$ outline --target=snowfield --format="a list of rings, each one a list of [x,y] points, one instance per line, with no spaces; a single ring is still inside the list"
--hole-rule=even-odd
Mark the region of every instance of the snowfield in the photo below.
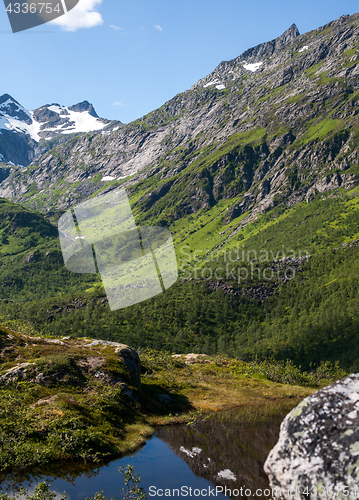
[[[67,122],[52,127],[46,126],[47,122],[39,122],[34,117],[34,111],[29,111],[24,108],[14,100],[8,99],[0,105],[0,131],[5,130],[23,133],[29,135],[35,142],[39,142],[41,139],[40,133],[53,131],[62,134],[67,134],[96,131],[102,130],[107,124],[102,122],[102,120],[93,116],[87,111],[80,112],[71,110],[67,107],[55,104],[48,106],[49,110],[58,114],[59,118],[63,118]],[[10,106],[12,111],[7,110]]]
[[[252,72],[254,72],[258,70],[263,63],[264,62],[259,62],[257,63],[243,64],[243,68]]]

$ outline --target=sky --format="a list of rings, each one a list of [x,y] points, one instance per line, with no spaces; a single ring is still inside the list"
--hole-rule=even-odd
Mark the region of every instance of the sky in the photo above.
[[[159,107],[177,94],[187,89],[209,73],[222,61],[235,58],[248,48],[280,36],[294,22],[301,33],[315,29],[343,15],[359,12],[358,1],[346,0],[302,0],[298,2],[258,0],[128,0],[79,0],[77,6],[63,16],[50,23],[17,33],[13,33],[2,1],[0,7],[0,94],[9,93],[27,109],[34,109],[45,104],[58,103],[67,106],[86,100],[92,103],[99,116],[128,123]]]

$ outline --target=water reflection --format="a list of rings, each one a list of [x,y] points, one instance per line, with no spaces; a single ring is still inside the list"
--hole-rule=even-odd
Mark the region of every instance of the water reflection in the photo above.
[[[62,480],[69,484],[75,486],[78,479],[80,477],[88,479],[93,478],[98,475],[102,467],[107,466],[108,462],[103,462],[94,470],[94,464],[85,464],[84,462],[76,463],[71,462],[65,463],[55,462],[57,463],[47,465],[41,468],[34,468],[29,471],[28,470],[11,473],[0,472],[0,490],[4,493],[15,492],[19,490],[21,486],[25,486],[27,488],[42,481],[52,482],[56,480]]]
[[[1,488],[2,492],[14,490],[20,483],[31,490],[39,480],[51,482],[51,489],[61,493],[65,490],[69,500],[83,500],[102,490],[108,498],[122,498],[120,488],[124,486],[123,479],[118,473],[117,466],[132,465],[142,478],[141,485],[144,489],[148,498],[159,498],[150,494],[150,487],[157,489],[168,489],[179,489],[183,486],[190,488],[210,491],[211,487],[220,486],[230,488],[233,494],[226,493],[229,498],[246,498],[245,489],[252,491],[252,498],[256,498],[255,490],[269,488],[268,478],[263,471],[263,464],[270,450],[275,444],[278,438],[280,421],[251,424],[242,423],[235,411],[219,413],[206,420],[187,426],[183,425],[162,428],[137,452],[106,464],[90,469],[84,464],[73,466],[53,466],[47,470],[35,471],[25,476],[9,475],[1,477]],[[224,495],[218,493],[214,498],[225,499]],[[209,497],[209,495],[200,495],[199,498]],[[171,494],[170,498],[179,497]]]
[[[212,418],[190,426],[183,426],[162,428],[157,432],[157,436],[168,444],[175,454],[188,464],[194,474],[210,481],[215,485],[220,485],[232,490],[238,489],[241,497],[240,487],[244,488],[242,492],[245,498],[244,490],[249,488],[252,492],[252,497],[256,498],[255,490],[260,489],[264,490],[269,488],[269,481],[263,470],[263,464],[269,452],[278,440],[280,422],[261,422],[254,425],[241,423],[227,415],[228,418]],[[236,494],[231,494],[230,498],[239,498]]]

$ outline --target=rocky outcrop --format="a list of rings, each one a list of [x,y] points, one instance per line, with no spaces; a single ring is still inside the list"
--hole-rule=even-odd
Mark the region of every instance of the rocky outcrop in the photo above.
[[[220,83],[228,84],[229,81],[238,70],[245,74],[249,71],[243,66],[245,63],[249,64],[258,62],[272,57],[281,53],[285,47],[295,40],[300,34],[297,26],[294,24],[280,36],[274,40],[262,43],[255,47],[248,49],[238,57],[230,61],[224,61],[219,64],[215,70],[206,77],[200,80],[191,88],[197,88],[208,84],[213,81],[220,80]]]
[[[304,498],[342,498],[357,498],[359,487],[358,483],[359,465],[359,374],[354,374],[323,389],[308,397],[289,413],[282,423],[278,442],[269,454],[263,470],[268,474],[272,488],[276,488],[276,498],[296,500]]]
[[[90,116],[92,116],[96,118],[98,118],[98,116],[92,104],[85,100],[85,101],[76,104],[71,106],[70,105],[68,109],[71,111],[81,112],[88,112]],[[110,122],[106,120],[104,120],[108,123]]]
[[[131,378],[133,378],[138,386],[142,385],[141,384],[141,364],[140,359],[136,351],[125,344],[114,342],[102,340],[93,340],[85,346],[87,347],[100,346],[104,347],[111,346],[115,348],[115,352],[118,356],[123,362],[127,369],[129,373]]]
[[[210,362],[207,355],[205,354],[187,353],[189,354],[173,354],[172,357],[178,361],[182,361],[187,365],[195,364],[200,363],[206,363]]]
[[[31,347],[35,345],[41,346],[45,351],[47,345],[59,347],[59,352],[63,357],[54,359],[45,357],[33,362],[19,363],[0,374],[0,384],[7,384],[23,380],[44,385],[50,385],[54,382],[65,382],[71,384],[75,383],[82,385],[88,375],[107,385],[119,385],[124,393],[131,392],[121,377],[122,373],[133,386],[141,387],[141,364],[140,359],[136,351],[125,344],[101,340],[79,340],[75,341],[68,337],[61,339],[52,339],[40,337],[21,335],[22,342]],[[112,353],[116,354],[122,365],[121,371],[110,369],[106,364],[107,359]],[[5,342],[0,348],[0,356],[8,354],[9,348]],[[72,348],[76,348],[79,353],[76,359],[67,351]],[[92,352],[95,347],[97,355],[89,355],[88,351]],[[110,352],[102,353],[107,347],[111,347]],[[11,341],[11,335],[5,337]],[[12,346],[11,352],[16,348]]]
[[[5,372],[4,374],[0,375],[0,384],[6,384],[17,381],[22,380],[26,378],[27,370],[29,366],[33,366],[33,363],[29,363],[28,362],[24,363],[21,363],[13,367]]]
[[[138,386],[141,386],[141,364],[140,359],[136,351],[128,346],[124,344],[118,344],[115,349],[115,352],[124,363],[127,368],[129,372],[135,379]]]

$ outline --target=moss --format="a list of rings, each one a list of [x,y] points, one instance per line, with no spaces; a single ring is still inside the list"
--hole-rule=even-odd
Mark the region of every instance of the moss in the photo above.
[[[102,180],[100,179],[104,176],[101,174],[95,174],[90,180],[92,181],[90,182],[96,184]]]
[[[28,188],[24,196],[26,197],[30,197],[36,194],[38,190],[35,182],[32,182]]]
[[[292,145],[290,149],[294,149],[302,146],[310,142],[318,141],[326,139],[327,140],[331,136],[339,132],[344,128],[344,124],[342,120],[331,119],[325,118],[327,119],[323,119],[318,123],[314,123],[310,124],[307,130],[304,134],[297,138],[295,142]]]
[[[70,385],[75,384],[83,384],[86,379],[76,363],[75,359],[71,356],[64,354],[59,354],[55,355],[52,355],[40,358],[35,361],[36,371],[47,379],[49,383],[65,383]]]
[[[106,356],[106,360],[104,364],[101,369],[116,379],[124,381],[131,383],[135,383],[136,381],[130,377],[128,372],[123,361],[117,356]]]
[[[334,28],[334,26],[330,26],[328,27],[323,29],[323,28],[318,29],[316,32],[317,34],[321,36],[326,35],[332,32]]]
[[[309,77],[314,77],[319,69],[323,66],[324,62],[321,62],[314,65],[313,65],[309,68],[304,71],[305,75],[306,75]]]

